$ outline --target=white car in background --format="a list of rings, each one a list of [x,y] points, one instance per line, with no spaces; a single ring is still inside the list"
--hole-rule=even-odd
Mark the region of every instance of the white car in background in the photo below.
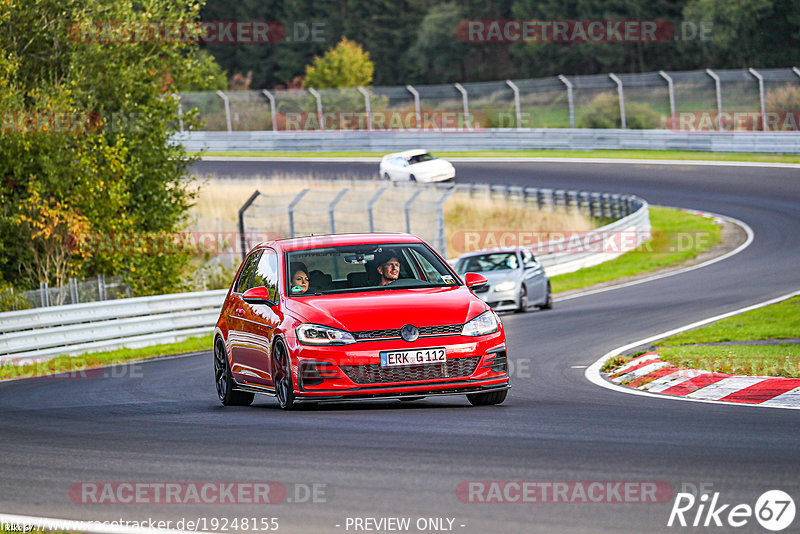
[[[401,180],[421,182],[438,182],[453,179],[455,175],[455,169],[449,161],[436,158],[425,149],[415,149],[386,155],[382,158],[379,169],[380,176],[388,180]]]

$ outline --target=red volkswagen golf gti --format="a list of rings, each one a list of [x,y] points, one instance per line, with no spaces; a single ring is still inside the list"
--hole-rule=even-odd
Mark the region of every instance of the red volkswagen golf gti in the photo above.
[[[414,400],[433,395],[465,394],[472,405],[487,405],[503,403],[509,387],[506,340],[499,317],[470,290],[486,283],[484,276],[466,272],[464,280],[423,240],[408,234],[348,234],[279,240],[255,246],[242,264],[223,305],[214,336],[214,368],[217,393],[223,405],[249,405],[257,393],[275,395],[281,407],[288,410],[298,402],[319,402],[383,398]]]

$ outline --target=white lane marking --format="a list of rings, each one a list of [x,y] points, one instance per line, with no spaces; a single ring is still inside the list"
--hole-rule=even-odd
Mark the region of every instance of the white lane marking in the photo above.
[[[574,365],[570,367],[573,369],[584,369],[588,367],[587,365]]]
[[[746,233],[747,237],[744,243],[735,249],[725,254],[701,263],[675,271],[659,274],[625,283],[610,286],[593,290],[589,290],[564,297],[554,297],[555,302],[558,302],[628,287],[669,277],[699,269],[726,259],[746,249],[754,241],[754,232],[747,224],[740,220],[730,217],[712,213],[708,215],[727,220],[742,227]]]
[[[800,290],[798,290],[775,298],[699,321],[630,343],[616,348],[608,352],[588,367],[585,372],[585,377],[595,385],[622,393],[633,395],[637,395],[655,398],[689,402],[699,402],[721,404],[734,404],[738,406],[765,407],[789,409],[800,409],[800,406],[781,406],[760,404],[728,403],[703,399],[690,398],[681,396],[662,395],[637,389],[621,386],[606,380],[601,375],[601,368],[608,359],[635,348],[681,332],[709,324],[713,322],[783,301],[792,297],[800,295]]]
[[[27,525],[46,530],[73,531],[101,534],[188,534],[195,531],[161,529],[139,526],[139,527],[115,524],[121,520],[107,521],[86,521],[34,516],[16,515],[0,513],[0,524]],[[131,519],[131,523],[137,522]],[[159,520],[153,520],[157,524]]]
[[[625,158],[580,158],[536,157],[444,157],[451,162],[501,163],[555,163],[612,164],[677,165],[754,167],[800,169],[800,164],[792,163],[768,162],[696,160],[629,159]],[[314,162],[329,163],[334,162],[351,163],[380,163],[382,156],[366,157],[315,157],[311,155],[306,157],[258,156],[202,156],[201,161],[224,162],[236,161],[275,162]]]
[[[725,378],[715,383],[706,386],[686,395],[688,397],[702,399],[718,400],[726,396],[768,379],[767,377],[759,377],[738,375]]]
[[[612,379],[614,382],[618,383],[626,381],[630,381],[670,365],[670,363],[663,361],[656,361],[633,371],[624,374]]]
[[[794,389],[772,398],[760,404],[769,406],[774,405],[791,405],[795,406],[800,407],[800,387]]]

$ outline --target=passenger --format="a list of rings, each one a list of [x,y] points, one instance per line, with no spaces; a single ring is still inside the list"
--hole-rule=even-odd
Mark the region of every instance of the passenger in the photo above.
[[[297,263],[292,265],[291,273],[292,272],[290,283],[291,294],[302,294],[308,291],[309,287],[309,282],[308,271],[305,265],[301,263]]]
[[[379,285],[382,286],[387,285],[395,281],[399,278],[400,270],[400,262],[396,254],[392,253],[387,253],[380,261],[377,270],[380,276]]]

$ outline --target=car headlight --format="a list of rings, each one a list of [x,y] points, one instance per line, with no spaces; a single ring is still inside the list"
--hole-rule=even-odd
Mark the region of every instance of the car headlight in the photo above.
[[[516,286],[516,282],[512,280],[507,280],[497,284],[494,289],[498,292],[513,290]]]
[[[351,333],[330,327],[313,324],[302,324],[296,328],[297,338],[301,344],[312,345],[341,345],[355,343],[355,339]]]
[[[462,335],[471,336],[479,336],[493,333],[498,330],[498,322],[496,317],[492,310],[488,310],[465,324],[462,331]]]

